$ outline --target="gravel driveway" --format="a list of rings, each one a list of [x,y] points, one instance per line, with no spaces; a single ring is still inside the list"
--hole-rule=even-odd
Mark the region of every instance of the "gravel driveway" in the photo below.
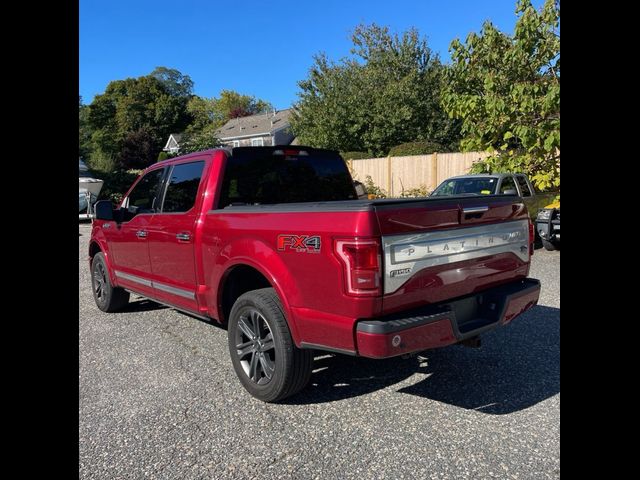
[[[79,224],[79,348],[79,456],[80,478],[161,478],[165,479],[232,478],[278,479],[521,478],[559,478],[559,329],[560,325],[559,280],[560,253],[536,249],[530,275],[543,281],[540,304],[508,326],[484,335],[481,349],[452,346],[430,352],[423,357],[377,361],[337,355],[318,355],[310,384],[302,393],[278,405],[261,403],[248,395],[238,381],[230,363],[225,330],[160,305],[135,297],[124,313],[102,314],[93,302],[86,256],[91,224]]]

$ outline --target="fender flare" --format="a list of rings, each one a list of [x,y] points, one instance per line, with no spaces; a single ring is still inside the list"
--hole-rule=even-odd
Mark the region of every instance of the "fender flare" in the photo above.
[[[215,303],[216,307],[222,304],[222,297],[224,289],[225,281],[234,267],[245,265],[258,271],[269,283],[274,289],[281,303],[295,344],[300,346],[300,338],[295,317],[293,316],[289,299],[291,297],[296,298],[297,292],[295,280],[287,267],[278,254],[264,242],[258,242],[254,239],[250,241],[253,251],[257,246],[261,247],[262,256],[269,259],[265,261],[256,261],[255,256],[249,256],[245,249],[248,239],[240,239],[239,241],[231,243],[222,249],[218,256],[219,260],[227,257],[227,261],[215,267],[221,271],[219,283],[215,295]],[[232,254],[234,249],[242,250],[236,254]],[[287,284],[287,291],[283,286]],[[229,255],[224,254],[226,251]]]

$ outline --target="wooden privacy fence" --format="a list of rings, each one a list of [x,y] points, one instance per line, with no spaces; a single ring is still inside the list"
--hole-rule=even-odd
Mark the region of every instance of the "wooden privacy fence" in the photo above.
[[[425,187],[430,193],[445,179],[452,176],[466,174],[474,162],[490,155],[486,152],[474,152],[456,153],[435,153],[428,155],[423,155],[347,160],[355,179],[364,183],[367,176],[371,176],[373,183],[386,191],[389,197],[400,196],[403,190]]]

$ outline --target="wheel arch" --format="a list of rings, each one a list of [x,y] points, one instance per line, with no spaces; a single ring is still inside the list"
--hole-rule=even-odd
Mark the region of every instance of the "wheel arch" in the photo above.
[[[236,300],[244,293],[262,288],[273,288],[283,308],[284,314],[293,339],[296,345],[300,345],[298,331],[282,286],[271,273],[262,266],[257,264],[249,259],[237,259],[233,264],[228,266],[221,278],[218,290],[217,301],[219,320],[223,323],[227,323],[231,309]]]

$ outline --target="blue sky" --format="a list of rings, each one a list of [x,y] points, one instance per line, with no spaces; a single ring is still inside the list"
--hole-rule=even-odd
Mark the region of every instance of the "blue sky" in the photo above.
[[[445,61],[449,60],[448,46],[454,38],[464,39],[470,31],[479,31],[484,20],[490,20],[501,30],[512,33],[515,23],[515,0],[327,0],[305,1],[275,0],[268,2],[252,0],[186,0],[169,2],[164,0],[80,0],[79,48],[80,93],[84,103],[90,103],[95,95],[103,92],[110,81],[149,74],[157,65],[175,68],[193,78],[195,94],[206,97],[217,96],[222,89],[230,89],[269,101],[278,109],[288,108],[296,99],[297,81],[306,78],[315,53],[324,52],[334,61],[349,54],[351,45],[350,34],[359,23],[376,23],[389,26],[395,33],[415,26],[427,40],[430,47]],[[534,5],[539,8],[543,0],[533,0]]]

